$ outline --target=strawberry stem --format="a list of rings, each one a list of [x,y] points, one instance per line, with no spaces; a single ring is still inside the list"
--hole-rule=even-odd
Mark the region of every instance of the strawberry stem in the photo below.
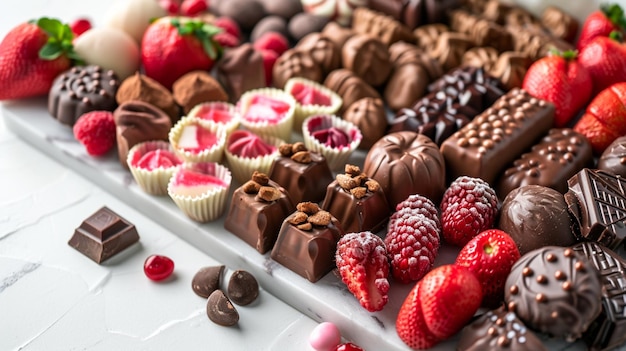
[[[175,27],[180,35],[192,35],[199,39],[205,52],[210,58],[214,60],[218,58],[222,51],[221,46],[213,38],[213,36],[221,32],[221,28],[196,20],[191,20],[182,22],[177,18],[172,18],[170,21],[171,25]]]
[[[614,30],[609,34],[609,38],[619,43],[623,43],[624,39],[624,36],[622,32]]]
[[[571,50],[561,51],[555,48],[552,48],[549,52],[550,55],[559,56],[568,61],[571,61],[576,59],[578,55],[578,51],[574,50]]]
[[[48,39],[45,45],[39,50],[39,57],[44,60],[55,60],[65,54],[74,64],[83,64],[82,60],[76,53],[73,48],[72,40],[74,39],[74,35],[69,25],[63,23],[56,19],[52,19],[44,17],[31,22],[37,26],[48,35]]]
[[[601,6],[601,10],[610,21],[614,24],[618,26],[623,29],[626,29],[626,19],[624,16],[624,12],[619,4],[614,3],[612,4],[606,4]]]

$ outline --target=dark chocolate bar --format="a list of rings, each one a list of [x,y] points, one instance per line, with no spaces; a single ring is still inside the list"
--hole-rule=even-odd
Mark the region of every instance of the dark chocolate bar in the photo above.
[[[532,146],[543,135],[549,130],[553,123],[555,108],[553,104],[533,97],[524,90],[516,88],[504,95],[493,105],[449,138],[445,140],[441,146],[441,151],[445,159],[449,179],[455,179],[462,175],[481,178],[492,185],[504,168]]]
[[[75,231],[68,244],[97,263],[101,263],[122,251],[139,240],[139,236],[135,226],[108,208],[104,206],[82,222],[80,226]]]
[[[609,248],[615,250],[622,245],[626,236],[626,179],[607,172],[585,168],[568,180],[569,191],[564,195],[570,212],[577,222],[579,229],[578,235],[583,239],[589,241],[596,241]]]

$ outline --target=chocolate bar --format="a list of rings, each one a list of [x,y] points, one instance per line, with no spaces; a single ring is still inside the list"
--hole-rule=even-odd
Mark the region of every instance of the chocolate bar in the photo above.
[[[568,209],[577,222],[578,226],[578,236],[587,241],[594,241],[614,250],[621,246],[626,236],[626,179],[603,171],[593,170],[585,168],[568,180],[569,191],[565,195],[565,199],[568,205]]]
[[[592,154],[591,145],[585,137],[571,129],[551,129],[548,134],[536,145],[532,147],[531,151],[522,155],[519,159],[515,160],[512,166],[506,170],[497,185],[497,194],[502,199],[512,190],[521,186],[533,184],[552,188],[562,193],[567,191],[567,181],[581,169],[589,166],[592,162]]]
[[[139,240],[139,236],[135,226],[105,206],[100,209],[83,221],[80,226],[75,231],[68,244],[97,263],[101,263],[122,251]]]
[[[492,185],[507,165],[511,163],[525,151],[535,144],[536,140],[547,132],[553,124],[555,108],[552,103],[532,97],[528,92],[516,88],[504,95],[491,107],[486,110],[449,138],[445,140],[441,146],[441,151],[445,159],[449,179],[455,179],[459,176],[464,175],[481,178]]]

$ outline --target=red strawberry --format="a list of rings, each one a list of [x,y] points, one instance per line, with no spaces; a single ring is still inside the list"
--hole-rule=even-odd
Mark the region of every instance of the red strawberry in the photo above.
[[[152,23],[147,29],[143,37],[141,45],[141,58],[146,75],[156,80],[170,90],[173,82],[186,73],[195,70],[211,70],[221,50],[220,46],[213,40],[213,36],[218,33],[220,29],[198,20],[167,17],[163,17]]]
[[[116,127],[113,115],[110,111],[92,111],[80,116],[73,127],[73,132],[76,139],[86,147],[87,153],[93,156],[98,156],[103,155],[113,148],[116,142]]]
[[[593,40],[581,50],[578,57],[578,61],[587,69],[591,76],[593,83],[593,96],[613,84],[626,81],[626,47],[621,41],[622,38],[620,32],[614,32],[608,37],[597,37]]]
[[[91,22],[88,19],[84,18],[80,18],[75,20],[70,24],[70,27],[75,37],[79,36],[88,30],[92,28]]]
[[[226,32],[234,36],[239,40],[241,39],[241,31],[236,21],[229,17],[219,17],[213,21],[213,25],[217,27],[221,28]]]
[[[182,15],[188,16],[190,17],[198,15],[208,10],[208,5],[207,0],[184,0],[180,7],[180,12],[181,10]]]
[[[276,52],[279,56],[289,49],[289,43],[287,39],[281,34],[277,32],[266,32],[257,39],[253,44],[254,48],[258,50],[270,50]]]
[[[167,13],[172,16],[179,15],[180,13],[181,0],[159,0],[159,4],[162,8],[166,10]]]
[[[587,69],[576,60],[577,53],[573,51],[567,51],[561,54],[554,53],[535,62],[529,67],[522,84],[522,88],[534,96],[554,103],[556,109],[554,123],[556,127],[564,127],[587,103],[591,97],[592,87],[591,77]]]
[[[0,100],[17,99],[48,94],[54,79],[61,73],[70,68],[74,60],[79,60],[72,47],[73,34],[70,28],[57,20],[46,18],[42,18],[37,20],[19,25],[11,30],[0,43]]]
[[[420,282],[420,287],[417,298],[420,302],[425,323],[430,333],[439,339],[444,340],[452,336],[463,328],[479,308],[483,297],[480,283],[473,273],[467,268],[456,265],[444,265],[431,270]]]
[[[520,253],[515,242],[508,234],[503,231],[495,229],[491,229],[482,232],[471,240],[462,248],[457,257],[455,264],[466,267],[476,276],[481,284],[485,303],[499,303],[503,298],[505,282],[513,265],[520,257]]]
[[[263,58],[263,63],[265,76],[266,86],[272,86],[273,74],[273,67],[279,56],[277,53],[271,50],[260,50]]]
[[[337,346],[333,351],[364,351],[363,349],[355,344],[351,343],[345,343]]]
[[[588,106],[585,113],[574,127],[574,130],[584,135],[588,139],[592,146],[594,153],[600,154],[618,137],[626,134],[626,82],[621,82],[613,85],[599,93],[591,102]]]
[[[349,233],[343,236],[337,244],[336,259],[336,263],[342,280],[359,301],[364,308],[371,312],[378,311],[382,309],[388,301],[388,296],[389,284],[387,280],[389,273],[389,264],[387,260],[387,253],[382,239],[370,232],[364,232],[360,233]]]
[[[626,20],[623,9],[617,4],[611,4],[609,5],[604,5],[598,10],[592,13],[588,16],[583,24],[577,45],[577,49],[580,51],[594,39],[599,36],[609,36],[612,31],[619,31],[626,35]]]
[[[425,322],[421,304],[418,296],[420,289],[420,282],[418,282],[405,299],[398,313],[396,321],[396,330],[399,337],[412,349],[428,349],[434,346],[441,341],[430,332]]]
[[[213,38],[221,47],[226,48],[232,48],[236,47],[240,45],[239,39],[227,32],[222,32],[215,34]]]
[[[494,224],[497,213],[497,206],[498,200],[494,190],[482,179],[465,176],[461,176],[451,183],[449,187],[445,192],[441,204],[441,209],[442,231],[444,239],[450,244],[458,246],[463,246],[482,231],[492,228]]]

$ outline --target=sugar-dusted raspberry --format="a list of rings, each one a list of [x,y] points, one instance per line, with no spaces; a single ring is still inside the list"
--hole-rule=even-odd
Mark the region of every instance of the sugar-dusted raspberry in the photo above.
[[[441,223],[438,209],[432,201],[426,197],[418,194],[408,196],[408,198],[396,205],[396,212],[391,215],[388,227],[389,228],[394,225],[395,221],[399,218],[405,218],[417,214],[422,214],[428,218],[432,219],[436,224],[438,230],[441,230]]]
[[[112,149],[116,142],[116,127],[113,115],[110,111],[93,111],[81,115],[73,127],[73,132],[76,139],[86,147],[87,153],[93,156],[100,156]]]
[[[440,232],[435,221],[420,213],[415,213],[409,215],[396,218],[391,226],[384,241],[386,246],[391,265],[393,277],[400,282],[407,283],[421,279],[424,275],[432,269],[436,257],[440,246]]]
[[[441,209],[442,229],[444,240],[449,243],[458,246],[463,246],[482,231],[493,228],[494,223],[497,213],[497,206],[498,200],[495,191],[490,187],[488,183],[479,178],[475,178],[467,176],[461,176],[451,183],[450,187],[445,191],[441,205]]]

